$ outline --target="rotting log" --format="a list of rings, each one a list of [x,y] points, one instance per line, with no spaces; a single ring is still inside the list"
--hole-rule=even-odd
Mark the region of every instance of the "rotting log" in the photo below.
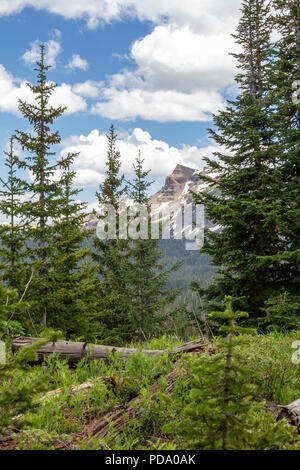
[[[106,414],[102,417],[85,426],[80,432],[75,434],[70,448],[76,448],[77,444],[83,441],[89,443],[94,439],[98,439],[105,436],[110,433],[112,438],[119,436],[128,425],[129,420],[138,418],[142,412],[142,408],[138,406],[142,397],[140,394],[128,402],[126,406],[121,408],[116,409]],[[164,392],[170,395],[172,392],[177,378],[180,376],[185,375],[178,362],[172,371],[163,378],[168,382]],[[152,396],[161,390],[161,384],[160,380],[158,380],[150,386],[150,393]],[[56,446],[56,450],[65,450],[66,448],[63,443],[60,445]],[[99,440],[99,446],[102,447],[102,444]]]
[[[81,392],[88,394],[89,390],[95,386],[95,381],[91,381],[76,385],[71,385],[71,387],[63,387],[56,389],[48,391],[47,393],[40,397],[39,402],[43,404],[50,399],[57,397],[66,391],[72,395],[75,395]],[[97,378],[97,381],[101,380],[107,387],[112,389],[115,387],[124,383],[124,377],[114,375],[116,376],[102,376]],[[24,414],[20,414],[12,418],[13,421],[24,421]],[[2,442],[0,435],[0,443]]]
[[[121,358],[125,359],[140,351],[149,356],[158,356],[162,355],[167,351],[163,350],[148,350],[132,348],[123,348],[111,346],[99,345],[92,345],[85,342],[74,342],[59,340],[54,343],[48,343],[40,348],[36,351],[38,359],[37,362],[42,362],[44,358],[54,353],[58,354],[60,359],[67,359],[70,364],[75,364],[83,358],[87,357],[88,359],[95,360],[107,359],[111,353],[118,353]],[[170,352],[177,353],[184,353],[200,351],[209,344],[204,344],[202,339],[198,339],[184,344],[175,348]],[[36,338],[20,336],[11,338],[11,343],[12,351],[14,354],[20,350],[21,347],[30,346],[36,341],[41,339],[40,338]]]
[[[113,440],[120,435],[128,425],[129,421],[137,418],[142,414],[143,410],[141,406],[139,406],[142,399],[142,394],[139,394],[128,402],[124,407],[115,409],[109,412],[100,418],[88,424],[80,431],[73,436],[72,444],[68,443],[69,448],[74,448],[83,441],[93,446],[94,439],[98,439],[98,444],[100,448],[105,448],[106,444],[99,440],[109,434]],[[164,391],[167,395],[172,395],[176,382],[178,378],[187,375],[181,365],[180,359],[175,364],[171,372],[163,377],[167,384]],[[208,350],[212,355],[215,351],[211,349],[209,343],[203,343],[203,340],[196,340],[199,342],[194,341],[178,347],[173,351],[178,352],[183,351],[203,353]],[[156,380],[149,388],[150,395],[153,396],[161,390],[161,380]],[[66,444],[62,443],[55,447],[56,450],[67,450]]]
[[[279,406],[280,410],[277,419],[286,419],[290,424],[295,426],[298,430],[299,433],[300,431],[300,399],[299,399],[287,405],[283,406]]]
[[[79,385],[72,385],[70,389],[70,394],[74,395],[81,392],[86,392],[94,386],[94,382],[89,381],[91,382],[86,382]],[[64,392],[67,388],[57,388],[59,389],[52,390],[48,392],[44,395],[41,397],[40,401],[43,402],[50,398],[50,399],[53,398],[57,397]]]
[[[89,390],[95,386],[95,382],[99,382],[101,381],[109,388],[113,388],[123,384],[125,380],[125,377],[115,375],[113,376],[103,376],[97,377],[95,381],[91,381],[87,382],[77,385],[73,385],[69,388],[67,387],[63,387],[49,391],[41,397],[40,402],[43,402],[49,399],[57,397],[66,391],[68,391],[71,395],[75,395],[81,392],[88,393]],[[133,379],[133,377],[126,377],[126,379]]]

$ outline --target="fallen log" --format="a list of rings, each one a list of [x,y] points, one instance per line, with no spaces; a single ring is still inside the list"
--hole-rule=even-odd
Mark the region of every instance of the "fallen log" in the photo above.
[[[298,432],[300,432],[300,399],[299,399],[287,405],[283,406],[279,406],[280,410],[277,419],[286,419],[289,423],[297,428]]]
[[[40,402],[43,402],[49,399],[57,397],[64,392],[68,390],[71,395],[75,395],[81,392],[87,393],[91,388],[95,386],[95,381],[91,381],[76,385],[71,385],[71,388],[66,387],[62,387],[48,392],[40,398]],[[97,377],[97,381],[101,380],[108,388],[112,388],[124,384],[125,378],[121,376],[113,375],[115,376],[103,376]],[[133,380],[133,377],[125,377],[128,379]]]
[[[81,431],[73,436],[72,448],[76,448],[77,444],[83,441],[88,442],[105,436],[110,433],[110,438],[115,438],[120,435],[127,426],[129,420],[138,418],[141,414],[143,410],[138,405],[142,397],[140,394],[128,402],[126,406],[121,408],[116,409],[108,413],[102,417],[85,426]],[[184,373],[177,363],[172,371],[164,377],[167,382],[167,385],[164,393],[171,394],[177,378],[180,376],[184,375]],[[158,380],[150,386],[150,394],[153,395],[161,390],[161,382]],[[65,450],[64,444],[56,446],[56,450]],[[102,441],[98,443],[102,448]]]
[[[61,387],[57,389],[51,390],[49,391],[41,397],[40,396],[39,402],[42,404],[50,399],[57,397],[61,394],[68,390],[71,395],[75,395],[81,392],[87,394],[90,389],[95,386],[95,381],[90,381],[77,385],[71,385],[70,389],[67,387]],[[122,384],[124,381],[124,377],[116,376],[102,376],[100,378],[108,388],[112,388]],[[24,421],[24,414],[20,414],[12,418],[13,421]],[[0,444],[1,442],[1,435],[0,437]]]
[[[54,353],[59,354],[59,359],[67,359],[70,364],[75,364],[83,358],[87,357],[88,359],[95,360],[107,359],[111,353],[119,353],[121,358],[125,359],[140,351],[138,348],[123,348],[111,346],[99,345],[92,345],[85,342],[74,342],[59,340],[54,343],[48,343],[37,350],[38,362],[42,362],[44,358]],[[209,344],[204,344],[202,339],[198,339],[184,344],[175,348],[170,352],[177,353],[186,353],[199,350],[200,351]],[[12,352],[15,354],[21,347],[30,346],[36,341],[41,339],[40,338],[36,338],[20,336],[11,338],[11,342]],[[157,356],[162,355],[167,351],[163,350],[142,350],[143,353],[149,356]]]
[[[79,432],[73,436],[73,443],[71,444],[73,449],[82,441],[91,443],[91,448],[93,445],[93,440],[96,439],[102,438],[110,434],[110,438],[114,439],[120,435],[128,425],[128,420],[137,419],[144,410],[139,406],[143,395],[139,394],[127,403],[125,407],[115,409],[109,412],[100,418],[87,425]],[[167,384],[165,391],[166,394],[171,395],[178,377],[186,375],[186,373],[182,368],[179,361],[178,361],[172,371],[164,377]],[[195,352],[202,352],[208,351],[212,354],[215,351],[211,349],[209,343],[200,343],[200,340],[196,340],[199,342],[194,341],[178,347],[176,351],[181,347],[184,351]],[[150,387],[150,394],[153,396],[161,390],[161,381],[157,379]],[[55,448],[57,450],[66,450],[66,448],[63,443]],[[103,441],[98,441],[99,447],[103,447]],[[197,346],[197,348],[191,349],[193,346]]]
[[[79,385],[72,385],[70,391],[71,394],[74,395],[83,391],[83,392],[87,392],[88,390],[94,386],[94,382],[86,382]],[[66,390],[66,388],[57,388],[59,389],[52,390],[48,392],[44,395],[41,397],[40,401],[43,402],[50,398],[54,398],[58,396]]]

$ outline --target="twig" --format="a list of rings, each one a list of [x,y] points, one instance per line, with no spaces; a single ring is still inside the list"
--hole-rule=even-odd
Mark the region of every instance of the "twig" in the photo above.
[[[38,334],[34,324],[31,316],[29,310],[26,309],[26,313],[27,312],[29,317],[34,330],[36,335],[38,336]]]
[[[33,278],[34,273],[34,269],[32,269],[31,275],[26,285],[23,293],[18,303],[21,303],[23,300],[26,294],[31,282]]]

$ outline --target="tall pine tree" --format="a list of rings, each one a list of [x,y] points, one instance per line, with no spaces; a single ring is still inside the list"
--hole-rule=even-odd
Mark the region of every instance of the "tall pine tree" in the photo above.
[[[294,203],[290,208],[287,201],[290,197],[283,195],[285,179],[274,121],[275,104],[270,79],[272,67],[270,63],[273,52],[270,38],[272,30],[272,20],[269,3],[265,0],[244,0],[242,6],[242,15],[235,37],[236,42],[242,47],[242,52],[235,55],[240,69],[236,79],[240,92],[234,101],[229,101],[226,109],[213,118],[217,130],[211,130],[210,134],[217,144],[226,149],[227,153],[217,152],[215,160],[206,159],[211,170],[216,172],[213,177],[200,177],[211,186],[217,185],[218,192],[194,195],[196,202],[205,204],[208,219],[223,227],[221,233],[207,230],[204,251],[212,256],[213,264],[221,266],[218,278],[204,291],[199,289],[200,293],[204,293],[212,304],[220,303],[225,295],[232,294],[238,306],[248,311],[251,317],[261,316],[265,301],[282,288],[289,289],[290,282],[295,273],[295,266],[282,261],[281,254],[287,249],[287,240],[281,233],[290,216],[294,219]]]
[[[102,319],[104,327],[103,340],[109,343],[119,343],[123,340],[125,341],[131,338],[132,334],[132,327],[129,321],[131,313],[132,303],[129,295],[128,282],[128,273],[130,272],[129,249],[128,239],[119,237],[119,220],[117,216],[116,223],[116,231],[115,238],[102,239],[95,237],[93,243],[93,257],[98,269],[98,274],[102,282],[100,295],[105,301],[106,306],[104,310]],[[112,124],[107,135],[108,147],[106,166],[106,177],[104,182],[100,185],[99,190],[96,194],[99,209],[103,208],[105,204],[109,204],[117,213],[122,210],[126,210],[123,205],[126,188],[124,182],[124,176],[120,175],[121,159],[120,153],[116,149],[117,136]],[[96,211],[95,214],[102,221],[104,216],[99,216]]]
[[[91,234],[91,230],[86,229],[86,205],[76,199],[80,190],[73,187],[75,173],[72,169],[73,163],[78,154],[68,154],[61,163],[62,174],[59,183],[62,190],[60,201],[59,216],[55,224],[55,234],[53,250],[53,259],[55,259],[55,266],[50,273],[50,281],[52,285],[52,305],[48,308],[52,320],[51,326],[64,332],[67,338],[80,336],[84,339],[94,338],[97,331],[97,308],[99,301],[96,296],[97,288],[99,291],[99,281],[95,278],[96,267],[92,262],[92,251],[88,245],[88,241]]]
[[[24,201],[25,189],[25,184],[17,175],[19,160],[14,151],[14,137],[11,137],[9,144],[9,150],[5,152],[5,165],[8,171],[7,179],[0,178],[2,185],[0,192],[0,211],[5,218],[5,223],[0,226],[0,256],[1,262],[0,266],[1,272],[1,277],[8,287],[18,290],[20,295],[24,282],[24,270],[22,266],[25,254],[25,237],[24,233],[25,225],[22,216],[26,210],[28,204]]]
[[[31,195],[31,200],[27,210],[28,224],[27,236],[32,245],[26,256],[31,260],[30,268],[34,268],[35,272],[30,291],[31,311],[35,320],[41,322],[42,327],[46,327],[49,319],[51,325],[51,318],[48,318],[48,310],[51,310],[53,290],[49,276],[53,267],[53,243],[55,232],[55,221],[59,217],[61,189],[54,179],[55,172],[59,169],[59,163],[55,159],[55,154],[53,147],[61,141],[58,131],[51,131],[52,123],[64,113],[65,107],[54,108],[49,101],[57,85],[47,81],[46,73],[50,67],[45,64],[44,45],[40,45],[40,58],[35,69],[37,73],[37,85],[27,84],[35,97],[35,104],[29,104],[20,100],[19,105],[19,110],[32,127],[32,132],[17,131],[16,138],[27,154],[21,165],[31,174],[31,182],[27,183],[27,190]]]
[[[131,321],[134,322],[134,328],[139,334],[141,339],[156,332],[158,325],[163,319],[163,310],[166,305],[171,299],[174,293],[166,290],[165,287],[168,281],[168,277],[169,273],[180,265],[180,262],[168,268],[160,262],[161,256],[159,249],[160,240],[151,239],[150,226],[150,219],[151,209],[148,198],[148,189],[153,183],[147,179],[151,170],[145,171],[143,168],[143,161],[139,151],[139,155],[134,165],[135,179],[129,183],[129,195],[133,203],[136,207],[137,216],[139,221],[144,218],[137,226],[136,234],[138,237],[130,242],[131,250],[130,256],[131,264],[130,288],[132,301],[132,309],[133,313]],[[143,235],[143,226],[145,233]]]
[[[290,299],[291,307],[298,303],[298,312],[300,308],[300,175],[300,56],[300,0],[274,0],[275,13],[273,18],[274,26],[279,33],[278,38],[274,45],[273,52],[273,60],[271,66],[270,82],[272,86],[273,115],[272,125],[276,132],[277,156],[277,166],[281,173],[280,203],[284,210],[283,216],[278,223],[278,231],[284,244],[284,248],[269,260],[277,266],[278,271],[283,274],[282,281],[283,293],[278,293],[279,297],[288,293],[285,297]]]

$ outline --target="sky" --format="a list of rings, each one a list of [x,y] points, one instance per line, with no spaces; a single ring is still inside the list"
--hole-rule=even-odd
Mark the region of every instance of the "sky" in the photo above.
[[[70,151],[80,152],[75,162],[76,186],[83,189],[80,198],[93,205],[95,191],[104,178],[107,144],[105,135],[112,122],[118,134],[117,147],[121,154],[123,172],[129,180],[133,175],[133,163],[140,149],[146,169],[151,169],[152,191],[158,190],[166,177],[178,163],[198,169],[204,166],[203,157],[212,155],[218,148],[208,137],[208,128],[212,127],[212,114],[224,108],[225,101],[235,93],[236,60],[229,54],[238,50],[231,35],[235,30],[240,12],[241,0],[5,0],[0,0],[0,154],[7,148],[8,140],[15,130],[29,130],[29,124],[18,112],[18,98],[32,103],[31,93],[26,83],[35,83],[34,66],[39,54],[39,44],[44,42],[46,50],[46,63],[51,66],[47,77],[58,85],[51,99],[53,105],[68,106],[65,114],[55,122],[54,128],[59,130],[62,141],[56,152],[63,154]],[[0,167],[1,176],[5,175],[2,157]]]

